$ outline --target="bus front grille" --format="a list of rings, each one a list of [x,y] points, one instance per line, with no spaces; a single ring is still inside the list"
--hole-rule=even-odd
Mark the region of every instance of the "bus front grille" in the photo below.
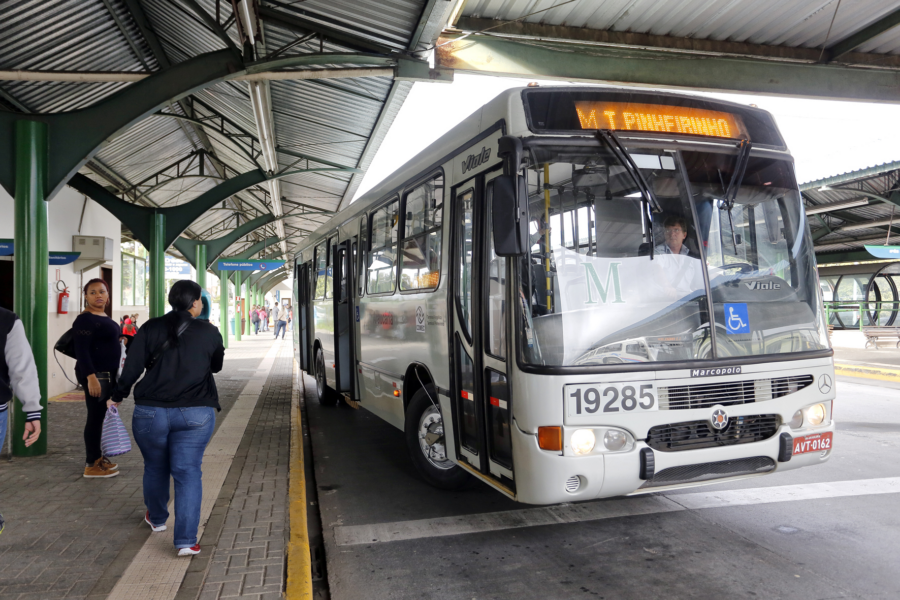
[[[775,469],[775,461],[768,457],[750,457],[738,459],[669,468],[661,471],[642,485],[641,489],[700,482],[736,476],[768,473]]]
[[[813,383],[813,375],[801,375],[776,378],[664,387],[659,388],[659,405],[661,410],[684,410],[710,407],[716,405],[730,406],[765,401],[782,397],[805,388]]]
[[[767,439],[775,435],[780,425],[779,415],[732,416],[727,427],[721,431],[715,431],[706,420],[691,421],[655,426],[649,430],[646,441],[647,445],[657,451],[670,452],[751,443]]]

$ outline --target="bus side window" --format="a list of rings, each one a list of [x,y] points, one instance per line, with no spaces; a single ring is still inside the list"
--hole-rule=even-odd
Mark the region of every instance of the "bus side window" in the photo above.
[[[506,258],[497,256],[495,252],[493,235],[488,234],[488,266],[487,270],[488,278],[488,324],[486,332],[486,349],[492,355],[502,359],[506,358],[506,328],[505,309],[506,287]],[[485,214],[486,232],[492,232],[491,216],[492,212],[491,205],[493,190],[493,181],[487,185],[487,198]]]
[[[314,299],[324,299],[326,286],[326,276],[327,260],[325,249],[327,244],[323,243],[316,246],[315,253],[316,276],[315,291]]]
[[[327,276],[325,284],[325,296],[327,300],[333,298],[334,289],[333,272],[333,252],[337,242],[337,238],[334,236],[329,239],[327,247],[327,268],[326,272]]]
[[[443,200],[443,177],[439,176],[424,183],[407,194],[405,205],[406,216],[404,228],[404,239],[402,244],[400,290],[433,289],[438,286],[440,276]]]
[[[365,290],[365,271],[369,247],[368,246],[368,217],[364,215],[360,220],[360,230],[359,234],[360,238],[358,263],[359,267],[359,295],[362,296]]]
[[[394,285],[396,278],[396,260],[399,225],[399,201],[395,200],[374,212],[372,219],[371,250],[368,257],[367,280],[367,290],[368,294],[390,293],[394,292]]]

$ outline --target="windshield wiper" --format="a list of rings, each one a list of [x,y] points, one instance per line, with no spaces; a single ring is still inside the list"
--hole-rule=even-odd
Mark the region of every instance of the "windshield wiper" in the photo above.
[[[751,148],[752,144],[749,140],[741,140],[733,174],[725,191],[725,196],[723,201],[724,207],[727,211],[731,231],[734,253],[737,254],[736,243],[736,237],[732,214],[732,209],[734,205],[737,194],[742,184],[746,169],[749,162]],[[721,173],[719,175],[721,181]]]
[[[612,153],[629,174],[642,196],[642,221],[645,221],[650,247],[650,259],[653,260],[655,249],[652,220],[646,208],[652,207],[653,212],[662,212],[658,200],[637,166],[622,145],[615,133],[610,130],[600,129],[596,133],[598,140],[609,148]]]

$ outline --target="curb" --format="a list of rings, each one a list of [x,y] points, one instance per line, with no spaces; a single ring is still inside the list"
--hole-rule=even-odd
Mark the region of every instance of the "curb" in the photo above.
[[[900,370],[854,365],[841,364],[835,363],[834,366],[836,376],[845,376],[871,379],[894,382],[900,383]]]
[[[303,447],[303,439],[298,387],[295,382],[299,371],[295,360],[293,362],[292,392],[291,401],[291,439],[289,489],[289,507],[290,535],[287,548],[287,580],[285,598],[292,600],[310,600],[313,596],[310,547],[308,529],[306,487]]]

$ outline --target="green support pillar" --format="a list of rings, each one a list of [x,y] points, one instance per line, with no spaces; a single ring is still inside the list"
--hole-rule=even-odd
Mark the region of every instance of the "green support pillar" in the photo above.
[[[220,291],[219,309],[220,321],[219,326],[223,341],[223,345],[227,350],[229,341],[228,320],[228,298],[229,284],[226,271],[220,271],[220,279],[219,283]]]
[[[243,281],[244,291],[243,295],[246,299],[244,305],[243,318],[246,325],[247,329],[245,333],[249,336],[250,331],[249,308],[250,310],[251,299],[249,277],[249,272],[248,277]]]
[[[198,244],[196,248],[196,260],[197,282],[200,287],[206,289],[207,259],[207,246],[204,244]]]
[[[240,342],[242,338],[241,313],[237,300],[240,294],[240,288],[241,272],[237,270],[234,275],[235,295],[235,305],[233,313],[235,322],[235,341]]]
[[[148,248],[149,260],[149,298],[148,302],[150,317],[155,318],[165,314],[165,232],[165,214],[157,212],[152,214],[151,219],[150,244]]]
[[[15,253],[14,276],[14,308],[22,323],[36,361],[43,412],[41,416],[41,436],[35,444],[26,448],[22,439],[25,425],[21,402],[16,398],[11,411],[13,456],[34,456],[47,454],[47,422],[48,292],[49,253],[48,248],[48,217],[46,197],[48,158],[48,125],[42,122],[18,120],[15,129],[16,141],[14,232]]]

